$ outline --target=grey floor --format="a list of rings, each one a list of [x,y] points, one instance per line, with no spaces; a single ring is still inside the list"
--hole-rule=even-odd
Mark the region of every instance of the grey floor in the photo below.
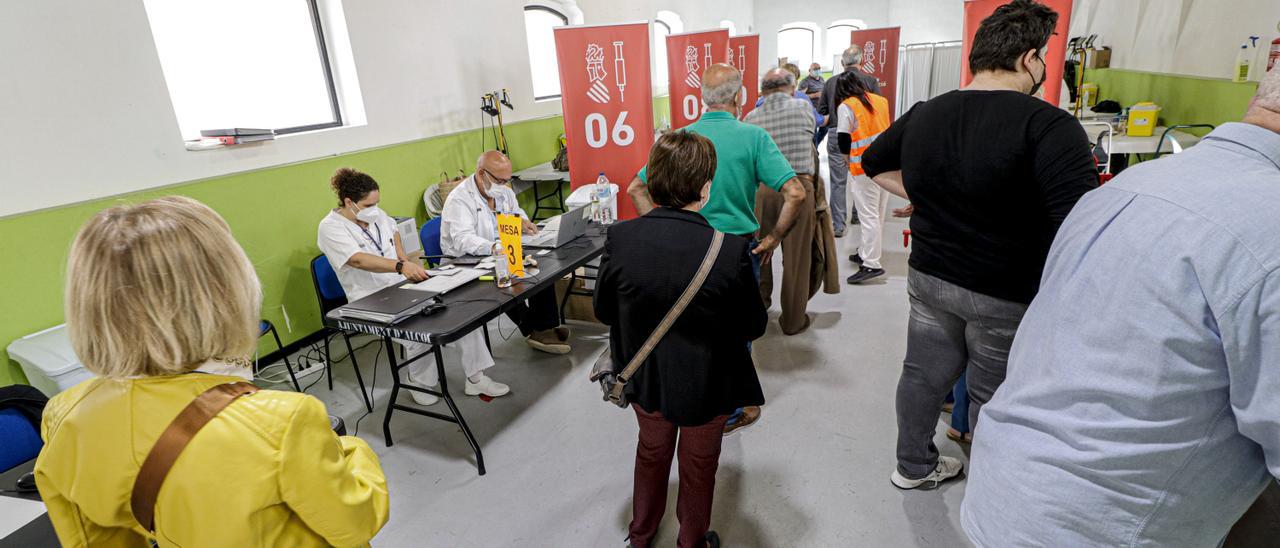
[[[460,395],[462,377],[455,354],[445,354],[461,409],[482,446],[489,474],[477,476],[473,454],[456,425],[400,413],[391,420],[395,446],[386,448],[380,427],[391,384],[385,358],[374,343],[356,352],[368,383],[376,359],[375,413],[360,419],[364,413],[349,362],[337,362],[334,391],[321,382],[308,390],[327,405],[376,450],[388,478],[392,501],[391,520],[374,540],[376,546],[493,546],[618,547],[625,546],[636,430],[634,415],[601,402],[598,388],[586,380],[590,365],[604,347],[604,328],[575,322],[574,353],[564,357],[532,352],[505,318],[491,325],[496,363],[489,375],[512,386],[511,394],[488,403]],[[839,295],[818,294],[808,305],[815,323],[807,332],[788,338],[776,327],[777,304],[768,334],[755,344],[755,357],[767,400],[760,423],[725,438],[717,481],[713,526],[730,547],[853,546],[966,546],[958,518],[965,482],[953,482],[931,492],[901,492],[890,484],[896,432],[893,397],[904,351],[908,306],[905,292],[906,254],[900,235],[906,223],[896,220],[885,225],[887,277],[862,286],[843,286]],[[673,468],[668,509],[656,545],[674,547],[676,476]],[[960,447],[946,439],[941,421],[936,441],[944,454],[966,458]],[[838,241],[847,252],[856,250],[856,231]],[[854,271],[846,260],[843,275]]]
[[[863,286],[844,286],[838,295],[819,294],[809,305],[815,326],[798,336],[783,336],[773,321],[767,335],[755,344],[755,357],[768,400],[760,423],[725,438],[712,521],[728,546],[757,547],[806,546],[964,546],[957,514],[964,491],[963,480],[930,492],[900,492],[890,484],[895,437],[894,392],[905,345],[907,306],[905,291],[906,254],[901,245],[901,222],[886,226],[888,277]],[[604,328],[574,323],[575,351],[569,356],[552,356],[531,351],[506,319],[491,325],[496,363],[490,375],[512,386],[512,394],[489,403],[459,395],[460,407],[482,445],[489,474],[478,477],[470,448],[455,425],[400,413],[391,420],[395,446],[385,447],[380,426],[391,383],[385,359],[374,344],[356,352],[368,383],[375,359],[379,360],[374,413],[359,421],[359,435],[377,451],[388,477],[392,498],[391,520],[373,542],[379,546],[622,546],[630,513],[629,501],[636,429],[633,413],[608,406],[586,378],[592,360],[604,349]],[[363,411],[348,361],[336,364],[336,387],[331,393],[322,381],[309,389],[354,428]],[[674,515],[675,473],[673,469],[671,503],[659,537],[659,546],[673,546],[677,523]],[[964,458],[961,448],[944,438],[940,425],[937,442],[944,453]],[[448,377],[456,389],[463,379],[455,366]],[[848,236],[839,243],[851,251],[855,245]],[[458,357],[446,354],[447,362],[456,365]]]

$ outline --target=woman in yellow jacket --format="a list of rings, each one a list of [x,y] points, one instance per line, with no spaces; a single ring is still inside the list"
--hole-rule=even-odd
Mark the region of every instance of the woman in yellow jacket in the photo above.
[[[365,546],[387,521],[389,503],[385,477],[371,448],[361,439],[333,434],[323,403],[305,394],[264,390],[238,398],[198,431],[174,463],[156,497],[153,536],[138,523],[130,508],[131,493],[140,467],[160,435],[187,404],[211,387],[252,378],[248,360],[256,348],[260,289],[252,266],[221,216],[192,199],[173,197],[103,210],[83,227],[71,247],[65,300],[66,316],[73,347],[94,378],[52,398],[44,414],[42,433],[46,444],[36,463],[37,484],[63,546],[146,546],[151,537],[161,546]]]

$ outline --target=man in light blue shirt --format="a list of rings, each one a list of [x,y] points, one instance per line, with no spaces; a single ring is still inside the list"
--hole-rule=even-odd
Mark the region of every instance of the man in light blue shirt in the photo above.
[[[1058,232],[1035,300],[1023,319],[1011,351],[1006,381],[980,413],[961,523],[977,546],[1216,546],[1274,476],[1280,475],[1280,73],[1277,69],[1264,80],[1243,123],[1224,124],[1184,153],[1139,165],[1080,200]]]

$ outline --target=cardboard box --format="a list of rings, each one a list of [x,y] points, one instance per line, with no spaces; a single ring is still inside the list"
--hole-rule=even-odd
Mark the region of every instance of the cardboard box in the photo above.
[[[1089,69],[1109,68],[1110,64],[1112,50],[1108,46],[1101,49],[1095,49],[1093,48],[1086,50],[1085,61],[1085,67]]]
[[[570,296],[564,310],[564,317],[566,321],[571,320],[593,323],[600,323],[594,314],[592,297],[584,295],[575,294]],[[569,289],[570,278],[566,277],[557,281],[556,286],[557,303],[563,302],[564,297]],[[579,277],[574,280],[575,291],[588,291],[586,280],[581,277],[584,273],[584,269],[579,268],[578,273]]]

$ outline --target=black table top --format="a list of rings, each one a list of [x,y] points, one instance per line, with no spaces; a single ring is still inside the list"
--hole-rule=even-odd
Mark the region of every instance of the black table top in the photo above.
[[[542,256],[531,250],[525,250],[526,255],[533,254],[538,263],[538,274],[525,279],[508,288],[498,288],[494,282],[471,282],[442,296],[441,300],[447,305],[446,309],[430,316],[415,315],[391,326],[355,319],[335,319],[326,317],[322,320],[328,327],[432,344],[446,344],[456,340],[539,292],[554,289],[555,282],[602,254],[605,240],[603,227],[592,225],[583,236]]]
[[[47,512],[8,536],[0,539],[0,548],[16,547],[26,547],[35,548],[60,546]],[[13,490],[18,478],[34,469],[35,460],[33,459],[0,474],[0,490]],[[37,501],[41,500],[38,493],[20,494],[0,493],[0,496],[8,496]]]

